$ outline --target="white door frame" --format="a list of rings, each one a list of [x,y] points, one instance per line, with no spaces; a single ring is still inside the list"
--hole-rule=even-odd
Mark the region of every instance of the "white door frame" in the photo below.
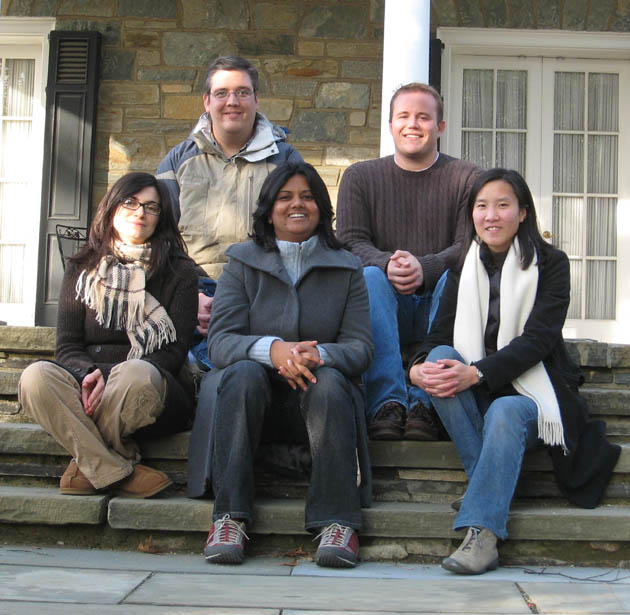
[[[45,90],[47,75],[49,48],[48,35],[54,29],[55,19],[41,18],[3,17],[0,21],[0,46],[7,57],[22,57],[35,59],[33,115],[32,133],[34,142],[39,142],[39,148],[34,148],[31,159],[31,176],[33,180],[32,201],[24,205],[25,219],[29,229],[24,266],[25,276],[24,303],[16,304],[0,304],[0,319],[11,325],[34,325],[41,202],[41,179],[43,158],[46,94]]]

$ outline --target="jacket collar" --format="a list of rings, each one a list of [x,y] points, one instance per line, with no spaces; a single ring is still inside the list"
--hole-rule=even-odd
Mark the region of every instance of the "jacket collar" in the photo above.
[[[269,274],[292,286],[291,280],[284,266],[278,250],[266,251],[252,241],[231,245],[226,251],[226,255],[239,261],[254,269]],[[325,268],[358,270],[360,266],[358,259],[345,250],[333,250],[319,242],[312,251],[296,285],[312,270],[318,268]]]
[[[279,153],[278,142],[286,140],[286,135],[283,130],[272,123],[261,113],[257,111],[253,135],[245,145],[233,158],[242,158],[249,162],[257,162]],[[219,155],[227,160],[223,151],[212,134],[212,123],[210,117],[206,111],[200,117],[190,136],[192,137],[203,152],[210,154]]]

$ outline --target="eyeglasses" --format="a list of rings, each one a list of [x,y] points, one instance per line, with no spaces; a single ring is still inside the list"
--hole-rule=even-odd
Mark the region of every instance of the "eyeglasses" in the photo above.
[[[231,94],[235,94],[238,99],[243,100],[250,97],[255,93],[251,88],[242,87],[235,90],[220,89],[210,93],[210,95],[218,100],[224,100],[228,99]]]
[[[156,216],[160,215],[161,211],[161,205],[154,201],[150,201],[142,203],[134,197],[127,197],[121,201],[120,205],[126,209],[133,211],[138,210],[141,206],[146,214]]]

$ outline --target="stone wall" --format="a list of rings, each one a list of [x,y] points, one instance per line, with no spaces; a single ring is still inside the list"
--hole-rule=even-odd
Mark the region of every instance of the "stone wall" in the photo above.
[[[205,65],[218,54],[240,54],[254,61],[261,74],[260,104],[263,111],[275,122],[290,130],[290,140],[308,160],[319,168],[334,198],[342,170],[351,162],[378,156],[380,124],[384,0],[3,0],[1,14],[12,16],[53,16],[58,30],[99,30],[103,35],[95,175],[95,203],[114,180],[129,170],[154,171],[164,154],[187,135],[201,112]],[[432,0],[431,32],[440,26],[548,28],[624,31],[630,30],[630,0],[605,0],[595,3],[585,0],[533,0],[522,2],[511,0]]]

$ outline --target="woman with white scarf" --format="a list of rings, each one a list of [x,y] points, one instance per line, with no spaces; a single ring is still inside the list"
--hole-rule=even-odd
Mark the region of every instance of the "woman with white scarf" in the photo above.
[[[22,374],[18,395],[23,408],[74,457],[60,479],[60,492],[69,495],[92,495],[102,490],[128,497],[147,498],[164,490],[172,481],[165,473],[140,464],[139,448],[136,439],[156,437],[188,428],[193,410],[193,391],[179,376],[191,341],[197,318],[197,276],[195,264],[187,256],[166,189],[152,174],[135,172],[121,177],[102,199],[91,226],[87,245],[68,261],[59,296],[55,361],[40,361],[29,366]]]
[[[465,495],[452,505],[458,512],[453,528],[468,530],[459,548],[441,563],[445,569],[461,574],[480,574],[498,567],[497,539],[506,540],[508,515],[525,451],[544,445],[549,446],[559,490],[575,505],[591,508],[598,504],[619,456],[621,448],[606,441],[604,422],[588,420],[588,410],[577,389],[583,380],[578,369],[569,358],[561,335],[570,299],[569,261],[565,253],[546,243],[539,233],[532,196],[524,179],[514,170],[492,169],[481,174],[473,186],[468,203],[470,223],[460,273],[450,273],[430,335],[411,362],[410,381],[426,391],[456,447],[469,481]]]

